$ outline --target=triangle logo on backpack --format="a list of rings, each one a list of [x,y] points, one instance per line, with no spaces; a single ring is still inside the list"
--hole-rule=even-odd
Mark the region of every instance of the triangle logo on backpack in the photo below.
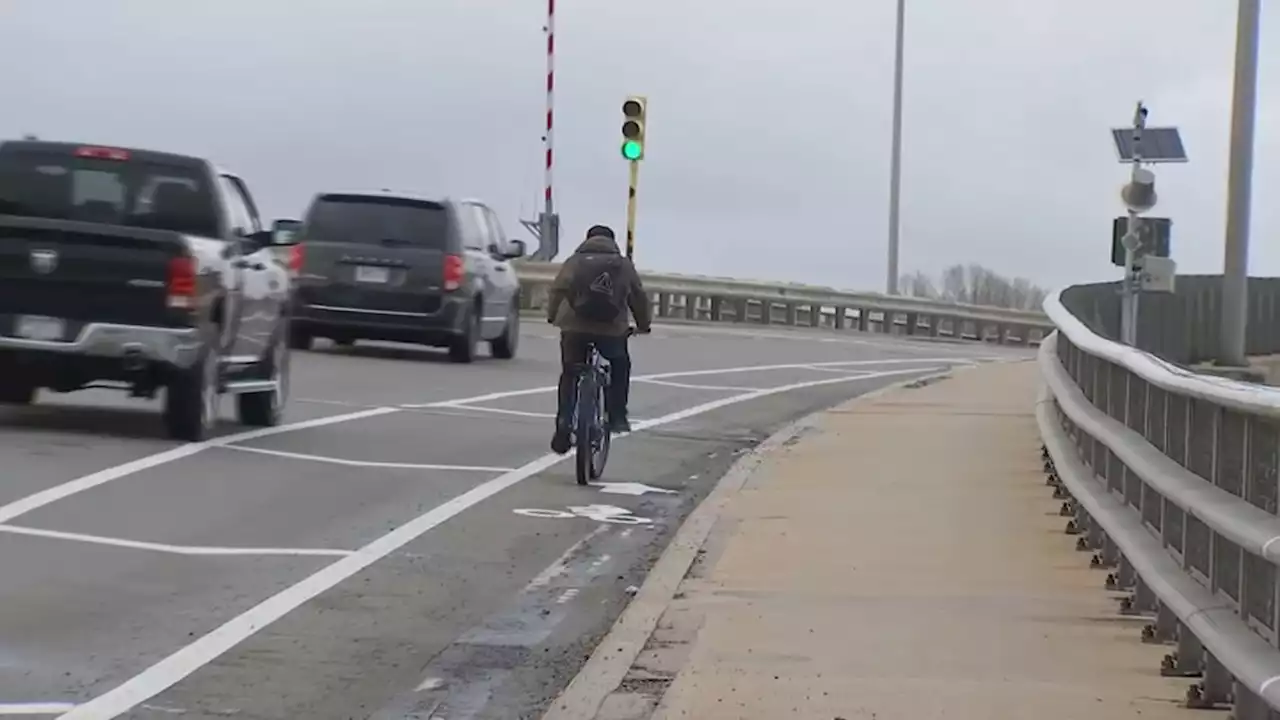
[[[611,295],[614,293],[614,286],[611,274],[607,272],[603,272],[590,283],[590,291]]]

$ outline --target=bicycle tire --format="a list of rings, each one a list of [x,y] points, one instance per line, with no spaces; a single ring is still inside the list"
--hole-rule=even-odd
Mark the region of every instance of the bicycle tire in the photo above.
[[[602,384],[597,382],[596,387],[595,409],[593,426],[594,432],[598,433],[599,447],[592,443],[592,448],[590,468],[590,479],[595,480],[602,476],[608,459],[611,443],[611,432],[604,421],[603,410],[606,406],[604,397],[605,389]]]
[[[593,431],[596,399],[595,382],[589,371],[579,378],[577,389],[576,436],[575,459],[577,485],[587,486],[592,476],[592,457],[594,453]]]

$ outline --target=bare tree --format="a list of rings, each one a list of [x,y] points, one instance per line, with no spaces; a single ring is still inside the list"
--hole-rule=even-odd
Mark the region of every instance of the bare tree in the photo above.
[[[900,285],[904,293],[912,296],[961,303],[1021,309],[1039,309],[1048,291],[1025,278],[1009,278],[979,264],[957,265],[946,268],[936,282],[921,271],[905,275],[901,278]]]
[[[917,271],[917,272],[901,276],[899,286],[904,294],[915,297],[937,299],[939,294],[932,279],[927,274]]]

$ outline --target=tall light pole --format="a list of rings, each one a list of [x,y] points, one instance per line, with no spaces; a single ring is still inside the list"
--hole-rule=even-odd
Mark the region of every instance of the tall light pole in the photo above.
[[[1222,311],[1217,359],[1219,365],[1238,367],[1247,366],[1246,354],[1248,253],[1258,62],[1260,0],[1238,0],[1238,10],[1228,182],[1228,195],[1222,294]]]
[[[906,0],[897,0],[893,94],[893,105],[889,205],[888,250],[886,292],[891,295],[898,295],[899,271],[900,194],[901,188],[902,137],[905,13]]]

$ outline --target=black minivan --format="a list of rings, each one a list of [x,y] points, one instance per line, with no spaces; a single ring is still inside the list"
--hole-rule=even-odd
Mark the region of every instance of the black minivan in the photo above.
[[[452,361],[466,363],[476,358],[478,343],[487,340],[494,358],[514,358],[519,340],[520,286],[511,260],[525,255],[524,242],[507,238],[493,210],[477,200],[433,199],[383,191],[368,193],[321,193],[312,200],[298,233],[302,255],[292,313],[291,341],[295,349],[309,349],[315,337],[326,338],[345,346],[360,340],[393,341],[447,348]]]

